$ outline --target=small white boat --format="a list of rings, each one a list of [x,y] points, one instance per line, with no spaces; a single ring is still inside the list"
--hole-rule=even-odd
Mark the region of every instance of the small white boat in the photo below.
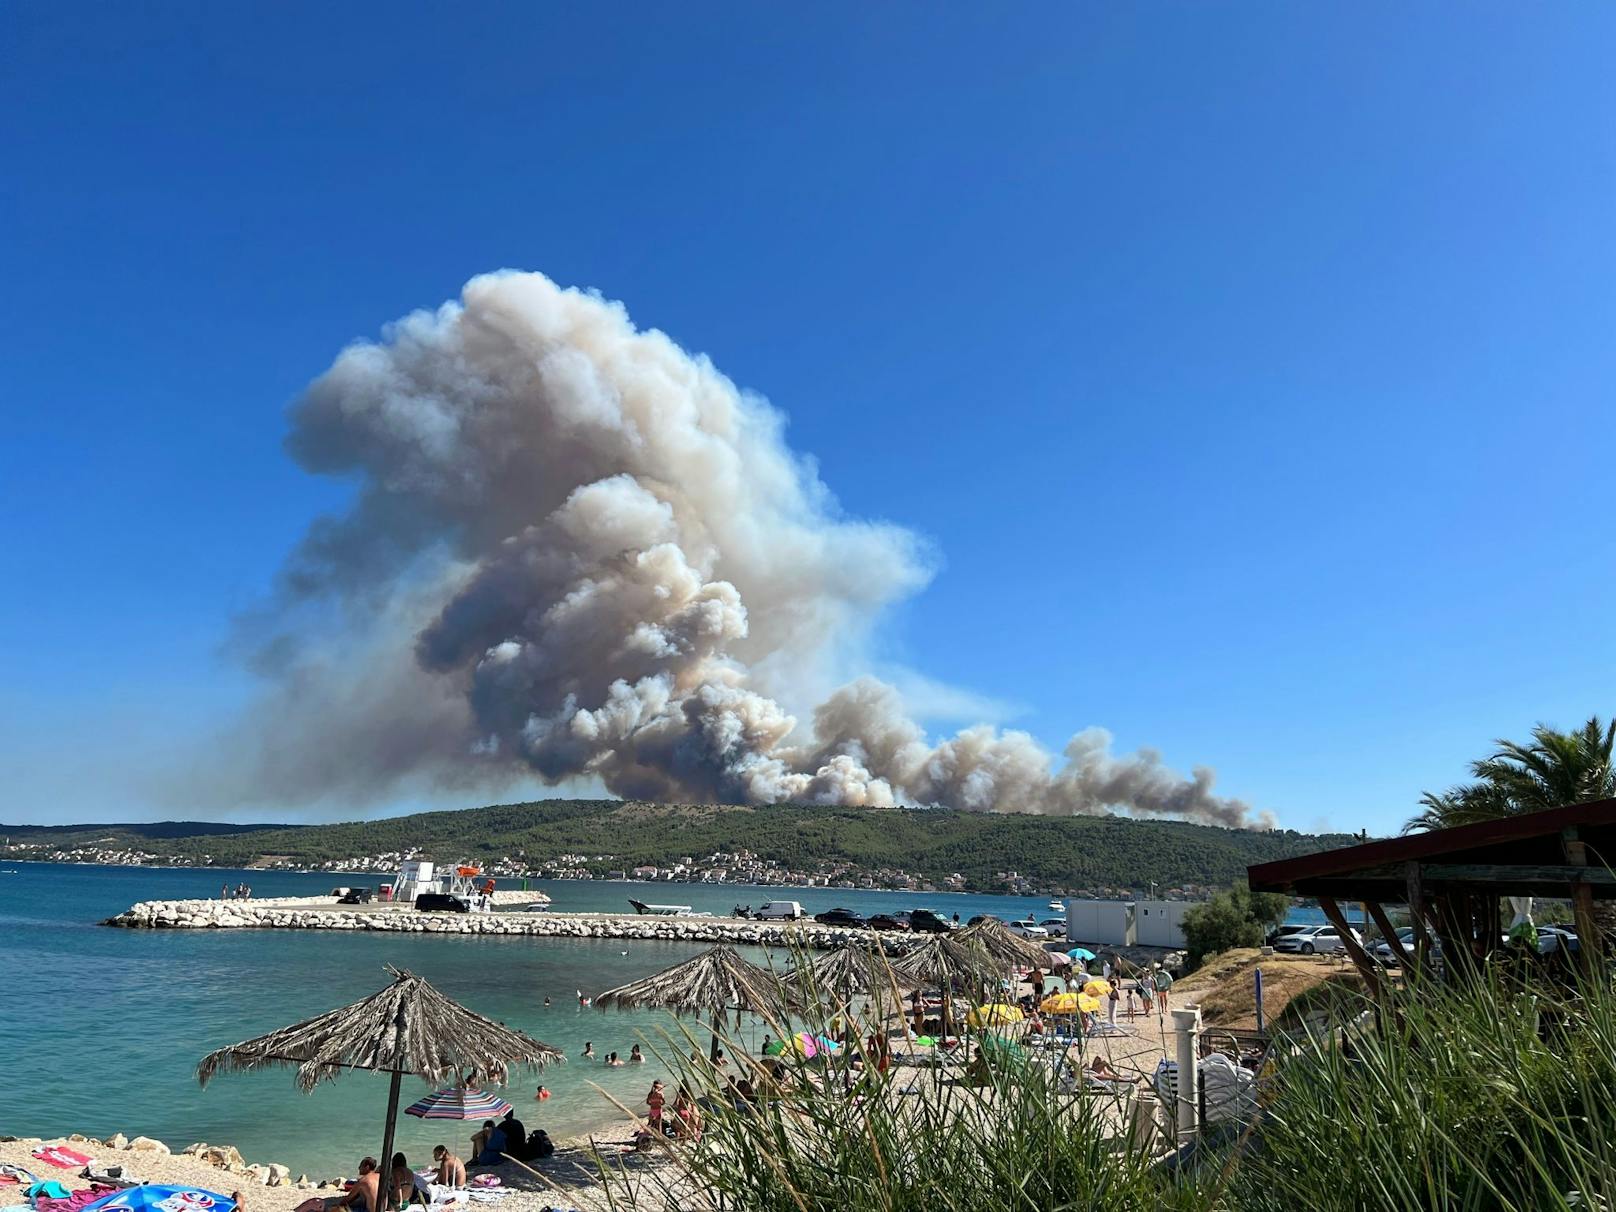
[[[690,905],[654,904],[648,904],[629,897],[629,902],[638,914],[657,916],[696,917],[711,917],[709,912],[696,913]]]
[[[1048,907],[1051,912],[1060,913],[1064,913],[1066,908],[1064,902],[1058,898],[1053,898],[1048,902]]]

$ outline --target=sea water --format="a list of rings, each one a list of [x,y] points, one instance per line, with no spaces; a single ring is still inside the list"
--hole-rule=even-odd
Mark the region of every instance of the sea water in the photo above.
[[[556,1139],[600,1128],[606,1140],[630,1135],[607,1094],[638,1110],[653,1078],[669,1076],[657,1060],[618,1069],[601,1063],[610,1051],[663,1048],[673,1021],[666,1013],[602,1011],[578,1006],[577,991],[591,995],[689,958],[700,946],[664,942],[291,930],[129,930],[96,924],[140,900],[217,897],[222,884],[249,883],[257,897],[319,894],[341,884],[375,883],[376,876],[0,863],[0,1008],[0,1054],[11,1093],[0,1101],[0,1133],[25,1136],[144,1134],[178,1149],[194,1141],[236,1145],[249,1161],[280,1162],[314,1177],[353,1173],[358,1157],[380,1151],[388,1079],[375,1073],[345,1072],[306,1095],[297,1092],[291,1068],[217,1076],[204,1091],[196,1081],[196,1065],[207,1052],[363,998],[388,983],[384,965],[412,969],[470,1008],[562,1049],[568,1061],[519,1075],[505,1091],[529,1129],[542,1126]],[[810,913],[841,905],[865,914],[926,906],[946,915],[1051,916],[1044,898],[600,881],[530,881],[564,911],[628,911],[627,899],[687,905],[716,913],[777,897],[799,900]],[[440,1141],[466,1150],[475,1125],[400,1116],[397,1148],[421,1162]],[[405,1104],[430,1090],[421,1079],[405,1078]],[[533,1097],[541,1080],[553,1096],[543,1103]],[[581,1059],[586,1040],[600,1059]]]

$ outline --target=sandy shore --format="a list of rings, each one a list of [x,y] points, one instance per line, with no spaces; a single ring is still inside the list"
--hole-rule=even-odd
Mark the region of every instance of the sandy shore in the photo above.
[[[276,1185],[264,1185],[264,1166],[247,1169],[253,1158],[227,1169],[178,1151],[185,1146],[169,1141],[175,1152],[152,1149],[119,1149],[91,1137],[0,1140],[0,1163],[22,1167],[44,1179],[55,1178],[71,1191],[89,1185],[75,1170],[57,1169],[31,1155],[41,1145],[65,1143],[99,1164],[122,1164],[131,1180],[192,1186],[228,1195],[239,1191],[244,1212],[290,1212],[309,1197],[338,1194],[337,1175],[300,1173],[293,1158]],[[598,1178],[602,1157],[618,1175],[619,1209],[623,1182],[652,1177],[648,1169],[656,1167],[660,1173],[646,1185],[647,1193],[657,1192],[656,1206],[662,1206],[661,1191],[675,1163],[662,1153],[640,1154],[628,1149],[633,1127],[624,1120],[600,1127],[595,1133],[558,1142],[557,1153],[527,1169],[516,1163],[471,1171],[498,1174],[506,1196],[497,1203],[473,1205],[477,1212],[495,1208],[515,1212],[574,1209],[580,1212],[606,1212],[612,1206]],[[1134,1033],[1090,1039],[1086,1056],[1101,1055],[1122,1072],[1149,1074],[1173,1043],[1169,1023],[1154,1016],[1119,1020]],[[933,1081],[927,1067],[900,1067],[902,1084]],[[0,1185],[0,1208],[23,1204],[20,1185]],[[703,1202],[693,1191],[688,1206],[701,1207]]]
[[[54,1137],[0,1141],[0,1162],[28,1170],[43,1180],[55,1179],[71,1192],[91,1185],[76,1170],[58,1169],[32,1155],[33,1148],[63,1143],[100,1165],[123,1165],[128,1179],[159,1184],[192,1186],[228,1196],[239,1192],[243,1212],[290,1212],[310,1197],[327,1197],[341,1193],[332,1175],[323,1186],[312,1176],[302,1185],[295,1170],[282,1185],[266,1186],[252,1173],[233,1172],[184,1153],[117,1149],[89,1137]],[[560,1142],[554,1156],[525,1168],[517,1164],[473,1168],[472,1174],[491,1173],[501,1177],[500,1190],[509,1192],[500,1202],[473,1205],[477,1212],[539,1212],[544,1208],[605,1212],[609,1205],[598,1181],[599,1167],[587,1137]],[[594,1138],[600,1152],[615,1169],[620,1152],[630,1171],[668,1163],[661,1158],[633,1153],[622,1147],[631,1135],[626,1125],[620,1125]],[[21,1185],[0,1185],[0,1208],[26,1205]]]

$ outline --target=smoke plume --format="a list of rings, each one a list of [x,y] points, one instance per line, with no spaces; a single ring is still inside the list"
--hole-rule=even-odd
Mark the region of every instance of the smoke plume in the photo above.
[[[258,617],[255,660],[270,687],[245,728],[256,758],[247,772],[259,794],[284,800],[379,795],[415,781],[471,786],[527,777],[597,782],[622,797],[678,801],[941,805],[972,810],[1073,814],[1115,809],[1235,825],[1252,823],[1246,804],[1214,795],[1209,770],[1183,780],[1148,752],[1118,758],[1097,729],[1074,737],[1059,764],[1027,734],[978,725],[933,745],[889,685],[863,677],[824,695],[832,673],[856,658],[883,608],[916,592],[930,577],[926,546],[904,528],[844,518],[810,462],[787,447],[778,413],[657,331],[637,331],[621,306],[527,272],[476,277],[456,303],[394,323],[380,342],[351,345],[293,406],[288,450],[307,471],[352,482],[351,505],[313,524],[283,571],[280,594]]]

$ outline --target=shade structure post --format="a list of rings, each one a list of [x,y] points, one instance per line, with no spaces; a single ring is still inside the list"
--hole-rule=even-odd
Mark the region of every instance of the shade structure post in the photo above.
[[[402,1056],[406,1027],[406,1002],[400,999],[393,1022],[394,1046],[390,1066],[391,1074],[382,1148],[379,1164],[378,1201],[379,1209],[385,1210],[392,1206],[392,1159],[402,1078]]]
[[[724,1010],[716,1009],[713,1013],[711,1024],[712,1036],[709,1052],[709,1060],[710,1064],[716,1065],[720,1049],[719,1042],[724,1020]]]
[[[379,1210],[392,1207],[392,1158],[402,1077],[402,1072],[396,1069],[391,1072],[389,1095],[380,1164],[378,1194]]]

